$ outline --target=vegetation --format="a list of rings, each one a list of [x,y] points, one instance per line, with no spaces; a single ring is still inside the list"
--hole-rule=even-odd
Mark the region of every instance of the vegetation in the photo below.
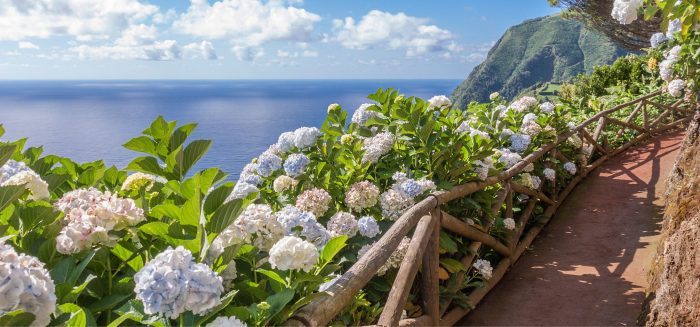
[[[627,52],[611,42],[603,35],[575,20],[566,19],[558,15],[530,20],[510,28],[490,51],[485,61],[474,69],[466,80],[453,92],[452,97],[458,107],[463,108],[471,101],[483,102],[488,101],[490,93],[499,92],[505,99],[512,99],[526,90],[548,82],[560,83],[568,81],[579,74],[592,72],[593,68],[610,63]]]

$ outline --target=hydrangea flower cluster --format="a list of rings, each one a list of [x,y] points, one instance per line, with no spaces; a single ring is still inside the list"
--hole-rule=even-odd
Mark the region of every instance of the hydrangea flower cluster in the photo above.
[[[539,103],[536,98],[529,96],[524,96],[511,103],[511,104],[508,109],[511,109],[515,111],[515,112],[522,113],[535,106]]]
[[[519,182],[520,184],[529,188],[535,189],[539,189],[539,188],[541,184],[541,179],[537,176],[533,175],[529,173],[521,173],[520,176]]]
[[[686,85],[685,81],[680,79],[676,79],[668,83],[668,92],[671,96],[676,97],[681,97],[683,94],[683,90],[685,89]]]
[[[280,169],[282,165],[282,159],[277,155],[268,151],[266,151],[257,158],[256,172],[263,177],[267,177],[271,175],[276,171]]]
[[[650,39],[651,47],[654,48],[658,48],[661,44],[667,40],[666,35],[663,33],[660,32],[653,34]]]
[[[398,268],[402,263],[408,249],[410,243],[410,239],[408,237],[404,237],[395,250],[390,256],[384,265],[380,267],[377,273],[378,276],[382,276],[391,269]],[[358,252],[358,259],[364,256],[375,243],[364,245]]]
[[[409,178],[403,173],[397,172],[392,177],[395,181],[391,188],[381,195],[380,204],[383,216],[391,220],[396,220],[409,208],[415,204],[415,197],[422,194],[434,191],[437,186],[430,180],[426,179],[414,180]]]
[[[428,100],[429,105],[428,106],[427,110],[429,111],[437,109],[449,108],[452,104],[449,98],[444,95],[437,95],[439,96],[435,96]]]
[[[549,168],[545,168],[543,171],[543,174],[546,180],[555,181],[556,177],[556,173],[554,169]]]
[[[358,223],[355,216],[347,212],[339,211],[331,217],[327,224],[327,229],[329,230],[333,237],[344,235],[348,236],[349,239],[355,236],[359,230]]]
[[[213,272],[210,267],[204,264],[194,262],[192,254],[181,246],[175,249],[169,248],[159,254],[134,275],[135,290],[136,298],[144,303],[144,313],[164,316],[174,320],[184,312],[189,311],[199,315],[204,314],[222,302],[220,299],[223,288],[222,279]]]
[[[307,165],[310,163],[310,159],[304,154],[295,153],[288,156],[284,163],[284,169],[287,174],[292,177],[297,177],[303,174],[305,170]]]
[[[0,244],[0,279],[2,283],[0,287],[0,314],[18,310],[23,310],[36,316],[31,326],[47,326],[50,321],[50,316],[55,310],[56,304],[55,285],[49,273],[41,262],[35,257],[23,254],[18,254],[12,246],[6,245],[3,240]]]
[[[577,169],[576,165],[572,162],[566,162],[563,166],[564,169],[572,175],[575,175],[577,171]]]
[[[273,268],[281,270],[302,270],[309,272],[317,262],[319,257],[319,253],[316,247],[311,243],[294,236],[286,236],[278,241],[270,250],[269,262]]]
[[[483,181],[487,178],[488,178],[489,172],[493,167],[493,159],[490,157],[488,157],[483,160],[478,160],[474,161],[474,171],[477,175],[479,179]]]
[[[48,189],[48,184],[35,172],[24,163],[13,160],[8,160],[0,169],[0,186],[19,185],[25,185],[25,188],[31,192],[31,199],[47,199],[50,197],[50,193]]]
[[[369,181],[362,181],[352,185],[346,193],[345,196],[345,205],[352,210],[357,212],[375,206],[379,199],[380,191],[378,187]]]
[[[644,0],[615,0],[613,4],[612,17],[620,23],[626,25],[631,23],[638,18],[638,12],[639,8],[643,5]]]
[[[675,46],[665,54],[665,58],[659,65],[660,75],[663,80],[668,82],[672,80],[673,76],[673,67],[680,59],[680,53],[682,48],[679,46]]]
[[[514,134],[510,137],[511,147],[510,145],[510,150],[518,153],[522,153],[526,151],[529,146],[531,142],[531,138],[530,135],[517,133],[518,134]]]
[[[542,113],[551,114],[554,112],[555,106],[553,103],[549,102],[545,102],[541,104],[540,104],[539,108]]]
[[[505,168],[508,169],[514,166],[522,160],[522,157],[517,153],[509,151],[511,150],[505,149],[500,149],[496,151],[501,154],[498,160],[498,161],[503,163],[505,164]]]
[[[220,316],[205,326],[208,327],[249,327],[245,323],[234,316],[227,317],[225,316]]]
[[[285,231],[285,235],[289,236],[291,235],[304,237],[308,241],[315,244],[318,247],[323,247],[330,238],[330,234],[323,225],[319,224],[313,213],[300,210],[296,207],[288,205],[277,212],[277,221],[281,224]]]
[[[121,189],[123,191],[128,191],[144,189],[148,192],[153,187],[155,183],[159,183],[163,184],[168,183],[166,179],[162,177],[143,173],[137,172],[128,176],[122,184]]]
[[[669,39],[673,38],[675,33],[681,31],[682,27],[681,20],[677,18],[670,21],[669,21],[667,29],[666,34],[665,36]]]
[[[288,152],[295,147],[298,149],[305,149],[310,147],[315,144],[318,139],[322,134],[317,128],[313,127],[302,127],[297,129],[293,132],[285,132],[280,135],[277,142],[276,146],[280,151],[284,152]]]
[[[317,217],[322,217],[328,210],[330,206],[332,199],[329,193],[323,189],[317,188],[313,188],[305,191],[297,197],[296,202],[296,207],[303,211],[307,211],[313,213]]]
[[[364,216],[358,220],[358,226],[360,234],[365,237],[372,238],[380,234],[381,232],[380,228],[377,222],[374,217],[368,216]]]
[[[359,125],[363,126],[368,120],[376,115],[376,113],[368,109],[373,106],[375,105],[373,104],[366,103],[361,105],[360,106],[354,113],[351,119],[352,123],[355,123]]]
[[[274,180],[273,185],[273,190],[278,193],[281,193],[288,190],[296,187],[298,183],[298,181],[288,176],[284,175],[280,175]]]
[[[132,199],[119,198],[108,192],[104,193],[94,188],[88,189],[79,189],[67,193],[53,205],[65,214],[63,227],[56,239],[57,251],[64,254],[76,253],[89,248],[96,244],[111,246],[119,237],[110,234],[111,231],[117,231],[137,224],[145,219],[142,209],[137,207]]]
[[[503,218],[504,227],[508,230],[514,230],[516,226],[515,220],[512,218],[505,218],[504,220]]]
[[[392,149],[394,142],[394,135],[389,132],[383,132],[371,137],[365,139],[362,148],[364,150],[364,154],[362,160],[363,163],[376,163],[380,158],[386,154]]]
[[[487,260],[481,259],[477,259],[473,265],[473,266],[482,277],[487,280],[491,278],[492,277],[493,269],[490,262]]]
[[[239,180],[235,185],[230,195],[227,197],[226,202],[238,199],[244,199],[249,195],[253,193],[259,193],[260,191],[256,185],[248,183],[244,181]]]

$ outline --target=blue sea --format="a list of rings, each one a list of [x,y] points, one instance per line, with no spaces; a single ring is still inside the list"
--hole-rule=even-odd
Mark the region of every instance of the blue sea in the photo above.
[[[394,88],[409,96],[427,98],[441,94],[450,95],[460,81],[456,80],[319,80],[191,81],[0,81],[0,122],[7,131],[2,140],[13,140],[28,136],[28,144],[33,146],[44,145],[44,153],[65,156],[81,162],[103,159],[106,164],[124,168],[128,162],[139,154],[123,148],[121,144],[136,136],[158,116],[181,123],[195,122],[200,124],[192,138],[212,139],[214,143],[210,151],[195,168],[218,166],[236,178],[243,166],[277,140],[278,134],[304,126],[321,126],[329,103],[338,103],[351,112],[366,100],[367,95],[373,93],[379,88]]]

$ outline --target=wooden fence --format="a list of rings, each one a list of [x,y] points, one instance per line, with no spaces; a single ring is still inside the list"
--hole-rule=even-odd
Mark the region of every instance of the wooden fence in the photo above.
[[[412,238],[404,259],[400,267],[378,322],[379,326],[419,326],[454,325],[468,313],[471,309],[452,304],[450,300],[440,299],[439,260],[439,241],[440,229],[469,240],[468,253],[460,261],[466,267],[471,267],[478,253],[488,247],[501,256],[501,260],[493,267],[492,277],[480,288],[469,288],[467,297],[470,307],[475,307],[480,301],[501,279],[510,266],[520,257],[551,218],[561,203],[587,174],[610,158],[653,135],[684,126],[692,116],[693,110],[684,106],[683,99],[670,104],[664,104],[662,92],[658,91],[598,113],[566,133],[559,135],[556,140],[533,152],[516,165],[496,176],[492,176],[483,181],[470,182],[445,191],[436,192],[415,205],[402,215],[371,249],[352,266],[328,291],[332,295],[319,298],[307,305],[288,321],[288,325],[307,326],[325,326],[351,302],[353,298],[372,278],[395,250],[403,238],[413,230]],[[573,161],[558,151],[557,146],[577,133],[583,141],[581,147],[588,147],[591,155],[587,157],[584,169],[580,169],[568,185],[560,189],[553,185],[539,189],[532,189],[513,182],[512,178],[522,172],[527,165],[549,155],[563,161]],[[488,233],[492,219],[486,218],[483,226],[472,225],[442,210],[441,205],[470,195],[496,183],[502,187],[488,217],[501,216],[517,220],[516,229],[503,239],[497,239]],[[423,316],[400,320],[419,268],[421,272],[418,287]],[[514,216],[513,200],[519,193],[529,197],[527,204],[517,217]],[[544,214],[536,222],[528,224],[538,203],[544,207]],[[615,147],[626,130],[633,131],[638,135],[627,142]],[[454,285],[448,292],[458,292],[466,273],[460,272]],[[626,109],[632,109],[626,119],[620,119],[621,112]],[[597,158],[592,163],[589,158]]]

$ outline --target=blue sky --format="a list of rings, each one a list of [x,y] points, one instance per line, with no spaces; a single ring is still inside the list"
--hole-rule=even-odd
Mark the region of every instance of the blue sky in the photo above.
[[[485,56],[487,51],[508,27],[528,19],[555,13],[558,9],[549,7],[546,0],[525,1],[521,0],[418,1],[412,0],[362,1],[315,0],[65,0],[0,0],[0,79],[248,79],[441,78],[464,78]]]

